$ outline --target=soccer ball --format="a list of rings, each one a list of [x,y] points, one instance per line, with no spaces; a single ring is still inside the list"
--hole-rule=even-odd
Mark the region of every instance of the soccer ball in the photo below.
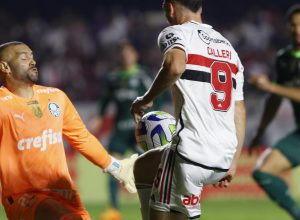
[[[173,137],[176,132],[176,121],[174,117],[168,113],[161,111],[153,111],[144,115],[140,121],[136,124],[135,134],[136,140],[139,146],[145,151],[165,145],[171,142]]]

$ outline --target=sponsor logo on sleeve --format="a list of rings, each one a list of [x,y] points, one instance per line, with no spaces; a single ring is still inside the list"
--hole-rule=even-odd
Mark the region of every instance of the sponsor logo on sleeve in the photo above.
[[[176,37],[174,33],[169,33],[165,36],[165,40],[161,42],[160,46],[161,45],[162,52],[163,51],[167,48],[168,48],[176,43],[176,42],[181,40],[181,38],[177,36]]]
[[[174,33],[168,33],[166,36],[167,41],[168,40],[171,39],[174,35]]]

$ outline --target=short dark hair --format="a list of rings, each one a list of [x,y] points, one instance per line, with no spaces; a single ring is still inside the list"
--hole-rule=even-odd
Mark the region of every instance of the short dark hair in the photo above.
[[[6,49],[12,46],[24,44],[23,42],[17,41],[12,41],[10,42],[4,43],[0,45],[0,60],[1,60],[5,59],[2,57],[4,57],[4,53]]]
[[[297,5],[293,5],[288,11],[286,15],[286,19],[288,23],[290,23],[292,18],[294,15],[299,13],[300,15],[300,4],[295,4]]]
[[[199,11],[199,10],[202,6],[202,0],[165,0],[165,2],[170,2],[172,1],[177,2],[189,9],[193,12],[195,12]]]

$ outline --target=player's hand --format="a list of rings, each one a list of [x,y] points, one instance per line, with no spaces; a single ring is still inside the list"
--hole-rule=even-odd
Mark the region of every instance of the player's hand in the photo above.
[[[213,184],[214,187],[219,188],[227,188],[230,184],[233,179],[233,178],[235,175],[237,167],[237,163],[234,161],[233,161],[230,168],[222,179],[217,182],[218,183]]]
[[[272,83],[266,75],[260,74],[253,74],[250,79],[249,82],[253,85],[257,87],[257,88],[267,92],[271,92],[272,88]]]
[[[137,191],[135,186],[135,182],[134,178],[133,169],[134,164],[138,156],[137,154],[133,154],[130,158],[128,158],[121,160],[117,160],[114,158],[112,158],[112,162],[111,163],[104,171],[109,173],[113,176],[125,187],[128,192],[132,193],[136,193]]]
[[[249,146],[248,149],[248,153],[250,156],[254,153],[253,152],[257,154],[259,153],[260,146],[259,141],[260,143],[260,138],[259,136],[255,136],[252,141],[251,141]]]
[[[151,107],[152,107],[153,103],[151,100],[151,102],[147,102],[144,100],[144,96],[139,96],[141,97],[138,97],[134,100],[130,109],[130,111],[136,123],[140,120],[143,115],[145,110]]]

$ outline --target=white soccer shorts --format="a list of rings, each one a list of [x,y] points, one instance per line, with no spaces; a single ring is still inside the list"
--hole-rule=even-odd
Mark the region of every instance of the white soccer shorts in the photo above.
[[[175,151],[172,147],[167,147],[163,155],[161,163],[158,170],[157,175],[154,181],[150,203],[151,208],[158,211],[167,212],[173,211],[183,213],[189,218],[197,218],[201,215],[200,200],[201,193],[204,185],[215,183],[225,176],[226,172],[206,169],[192,164],[182,159]]]

